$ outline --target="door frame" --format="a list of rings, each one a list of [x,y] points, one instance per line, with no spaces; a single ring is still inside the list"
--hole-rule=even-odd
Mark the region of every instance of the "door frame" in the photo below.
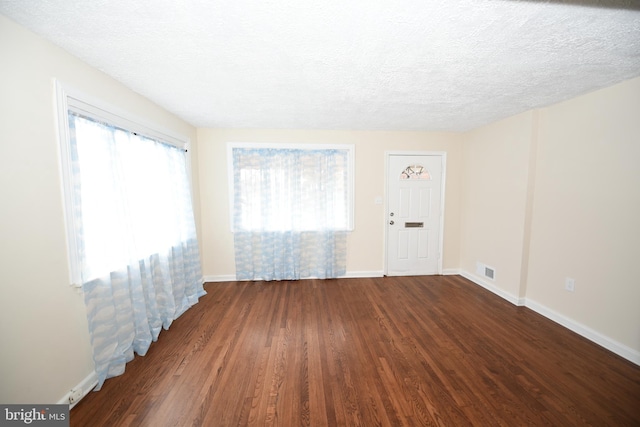
[[[441,190],[440,202],[440,213],[439,236],[438,248],[439,254],[438,259],[437,274],[442,276],[443,268],[443,254],[444,232],[445,199],[446,177],[447,152],[443,151],[397,151],[385,151],[385,172],[384,177],[385,181],[384,188],[384,246],[383,251],[384,255],[384,268],[383,273],[386,277],[388,273],[388,233],[389,207],[388,199],[389,195],[389,163],[391,156],[437,156],[441,157],[442,165]]]

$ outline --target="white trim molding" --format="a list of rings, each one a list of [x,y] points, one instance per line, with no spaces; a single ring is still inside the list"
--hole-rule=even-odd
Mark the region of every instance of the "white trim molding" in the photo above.
[[[531,299],[526,299],[525,306],[530,309],[580,335],[639,366],[640,364],[640,352],[637,351],[608,337],[545,306]]]
[[[340,277],[343,278],[376,278],[383,277],[385,273],[381,270],[377,271],[347,271],[345,275]]]
[[[459,269],[444,269],[442,275],[459,275],[484,288],[498,296],[517,306],[523,306],[528,308],[557,323],[637,365],[640,365],[640,352],[633,349],[610,338],[561,314],[556,312],[533,300],[526,298],[520,298],[499,288],[493,284],[487,282],[481,278],[467,271]],[[364,278],[383,277],[384,271],[354,271],[347,274],[341,278]],[[224,282],[236,280],[234,275],[230,275],[222,276],[204,276],[204,282]]]
[[[519,298],[498,288],[498,287],[485,281],[481,278],[462,269],[460,275],[517,306],[524,306],[589,340],[622,357],[637,365],[640,365],[640,352],[639,352],[604,335],[537,302],[528,298]]]
[[[237,281],[235,275],[206,275],[202,278],[204,283],[219,282],[230,282]]]
[[[375,271],[349,271],[344,275],[338,278],[372,278],[383,277],[384,275],[383,270],[377,270]],[[235,275],[207,275],[203,277],[203,283],[226,282],[231,282],[238,281]],[[312,279],[314,278],[307,278]]]
[[[71,409],[95,387],[98,383],[98,378],[96,373],[97,372],[93,371],[79,383],[65,394],[56,404],[69,404],[69,409]],[[72,403],[71,398],[75,391],[80,391],[80,397]]]
[[[476,275],[469,272],[465,270],[461,270],[460,273],[461,276],[484,288],[517,306],[521,306],[525,305],[525,298],[520,298],[510,293],[505,291],[491,283],[488,282]]]

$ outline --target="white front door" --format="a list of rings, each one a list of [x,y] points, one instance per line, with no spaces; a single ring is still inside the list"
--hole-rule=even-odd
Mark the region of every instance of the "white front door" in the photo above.
[[[390,276],[423,275],[440,274],[442,209],[444,156],[440,154],[434,155],[401,155],[389,154],[387,176],[386,274]]]

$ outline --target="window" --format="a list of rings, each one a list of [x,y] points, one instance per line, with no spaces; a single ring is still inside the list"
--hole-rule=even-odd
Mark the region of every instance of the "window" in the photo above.
[[[188,191],[189,183],[186,173],[184,149],[106,124],[69,111],[70,144],[75,170],[71,184],[74,188],[73,213],[74,217],[76,247],[80,249],[78,265],[80,271],[74,273],[83,282],[107,275],[135,261],[166,250],[179,244],[189,233],[188,227],[191,210],[183,208],[178,202],[183,202],[181,192]]]
[[[163,328],[168,329],[172,322],[196,302],[204,293],[190,191],[186,142],[129,119],[126,114],[69,92],[57,83],[60,140],[71,276],[72,283],[82,287],[87,311],[87,316],[99,389],[105,380],[124,372],[126,362],[134,359],[134,352],[143,356]]]
[[[431,176],[427,169],[424,166],[417,164],[411,165],[406,167],[401,173],[400,178],[402,180],[431,180]]]
[[[229,178],[236,265],[236,279],[241,280],[292,280],[309,277],[323,278],[343,276],[346,270],[346,246],[347,232],[353,228],[353,146],[286,146],[230,144],[228,149],[230,174]]]
[[[232,231],[274,231],[351,230],[353,226],[353,146],[319,145],[307,147],[276,145],[263,146],[240,144],[231,144],[229,148],[232,220]]]
[[[60,143],[62,162],[71,280],[77,286],[122,267],[130,262],[172,247],[185,239],[189,232],[186,228],[192,213],[187,155],[188,140],[158,131],[136,119],[129,119],[127,114],[86,96],[72,92],[58,84],[59,117],[61,134]]]

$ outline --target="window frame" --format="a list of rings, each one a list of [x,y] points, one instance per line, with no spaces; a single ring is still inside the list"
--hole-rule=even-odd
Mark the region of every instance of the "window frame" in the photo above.
[[[81,91],[56,79],[53,79],[55,104],[59,166],[61,173],[61,186],[63,201],[63,207],[70,285],[77,288],[81,287],[81,263],[78,252],[78,237],[75,232],[76,228],[73,215],[72,190],[72,165],[70,144],[69,111],[75,112],[92,119],[156,140],[173,145],[188,152],[191,145],[190,139],[186,136],[169,131],[154,123],[138,117],[124,110]],[[189,180],[192,187],[191,157],[187,155],[187,171]]]
[[[236,232],[234,221],[234,199],[235,189],[234,176],[233,149],[238,148],[261,149],[276,149],[315,150],[343,150],[347,152],[348,160],[347,180],[348,222],[346,231],[353,231],[355,228],[354,217],[355,219],[355,145],[351,144],[320,144],[316,143],[312,144],[296,143],[266,143],[244,142],[227,142],[227,165],[228,187],[229,219],[229,228],[232,233]]]

